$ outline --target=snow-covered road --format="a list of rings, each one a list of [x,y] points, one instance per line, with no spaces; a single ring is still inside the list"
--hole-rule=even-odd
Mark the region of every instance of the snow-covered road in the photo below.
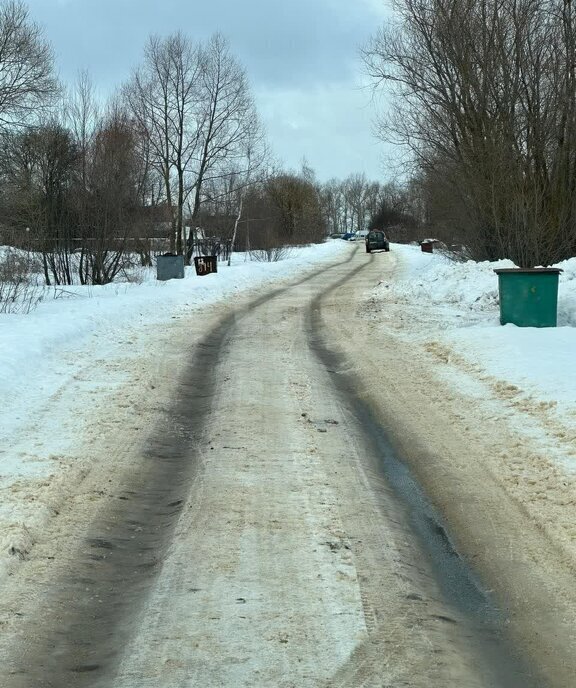
[[[187,318],[175,323],[163,345],[166,363],[178,371],[167,384],[152,380],[155,403],[141,390],[150,372],[150,359],[140,358],[140,376],[122,390],[125,396],[110,437],[92,441],[101,459],[34,549],[20,576],[30,597],[20,587],[19,615],[8,624],[9,688],[40,686],[47,679],[56,685],[135,687],[165,686],[355,686],[377,678],[424,688],[430,685],[523,686],[509,657],[494,665],[497,643],[483,647],[489,628],[485,612],[480,620],[451,604],[450,589],[442,590],[434,565],[410,527],[406,509],[385,482],[379,451],[367,434],[366,418],[334,384],[333,376],[354,365],[354,356],[333,370],[315,356],[321,341],[341,341],[342,321],[352,323],[359,296],[380,268],[377,257],[354,256],[278,291],[265,293],[255,300],[221,308],[194,335],[195,347],[189,348]],[[329,326],[323,331],[320,296],[335,285],[339,310],[327,303]],[[68,548],[48,550],[65,532]],[[31,580],[43,591],[44,600],[32,598]],[[388,256],[383,268],[393,273],[396,261]],[[172,390],[160,405],[156,389]]]
[[[19,567],[19,562],[42,536],[43,527],[100,460],[91,454],[92,438],[98,439],[120,425],[119,415],[108,417],[107,411],[116,403],[115,395],[124,395],[127,384],[140,394],[148,394],[151,404],[159,384],[156,377],[176,379],[183,361],[168,362],[164,344],[174,324],[184,320],[190,331],[190,347],[210,320],[211,311],[220,304],[234,301],[252,290],[279,284],[335,258],[349,247],[343,242],[293,250],[287,259],[274,263],[248,262],[239,254],[230,268],[220,265],[220,273],[196,278],[193,268],[186,268],[186,279],[156,282],[154,270],[142,270],[141,282],[112,284],[100,287],[70,287],[56,291],[57,299],[48,290],[44,302],[29,315],[0,315],[0,581]],[[118,402],[122,407],[130,405],[129,399]],[[146,427],[137,420],[131,422],[137,427]]]
[[[464,269],[398,246],[389,254],[355,254],[352,267],[334,267],[270,299],[270,287],[343,261],[355,248],[335,241],[284,264],[242,267],[198,280],[108,288],[100,295],[46,304],[31,316],[5,317],[0,364],[3,387],[0,521],[3,537],[0,657],[11,665],[10,688],[40,686],[52,670],[54,685],[97,686],[100,670],[107,688],[154,685],[169,675],[168,685],[355,686],[376,674],[407,685],[513,685],[512,678],[493,684],[483,668],[487,650],[476,643],[470,619],[452,608],[408,523],[405,509],[390,492],[357,405],[349,407],[332,379],[336,374],[381,427],[427,491],[455,543],[502,608],[511,639],[533,658],[550,686],[565,687],[573,672],[575,597],[571,590],[576,558],[571,516],[576,493],[573,468],[575,406],[567,383],[553,399],[554,375],[567,379],[573,372],[548,364],[530,374],[519,355],[551,348],[559,355],[573,345],[572,293],[562,294],[563,327],[544,333],[499,326],[491,295],[466,309],[473,288],[456,297]],[[147,482],[150,452],[163,453],[157,439],[167,434],[194,459],[194,471],[175,480],[183,494],[155,494],[150,498],[168,504],[168,522],[148,533],[142,525],[149,501],[130,512],[124,507]],[[228,321],[214,366],[214,394],[188,412],[201,426],[173,413],[192,361],[215,348],[205,337]],[[115,561],[109,551],[118,539],[143,541],[150,558],[140,569],[144,574],[98,591],[94,568]],[[340,364],[328,372],[311,353],[319,333]],[[242,309],[256,295],[240,293],[247,285],[265,287],[249,311]],[[90,614],[113,632],[91,633]],[[431,288],[442,274],[453,290]],[[132,531],[118,534],[118,521],[131,523]],[[430,286],[417,292],[417,275]],[[104,676],[107,670],[118,671],[114,683]],[[160,527],[170,536],[154,540]]]

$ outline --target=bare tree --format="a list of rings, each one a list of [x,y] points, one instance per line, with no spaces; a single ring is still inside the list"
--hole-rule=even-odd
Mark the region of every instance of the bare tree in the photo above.
[[[266,178],[266,164],[268,161],[268,151],[263,138],[259,136],[254,136],[249,140],[245,158],[246,160],[243,171],[238,175],[234,175],[232,188],[235,193],[236,214],[232,233],[228,255],[228,266],[230,266],[232,254],[235,248],[239,225],[243,217],[244,203],[246,194],[252,186],[259,184]]]
[[[136,138],[138,134],[126,112],[113,103],[108,113],[99,123],[90,149],[87,176],[86,196],[82,203],[81,226],[83,240],[80,267],[81,283],[104,284],[111,282],[130,262],[129,253],[134,241],[142,215],[140,203],[141,165]]]
[[[195,46],[181,34],[177,33],[165,38],[151,37],[146,45],[143,65],[134,73],[130,82],[124,89],[125,100],[140,129],[143,141],[147,142],[146,159],[163,180],[164,200],[169,210],[171,220],[170,249],[182,253],[184,245],[184,210],[192,186],[187,180],[190,170],[198,156],[199,140],[204,118],[201,106],[201,72],[202,64],[199,46]]]
[[[185,244],[184,209],[189,206],[193,224],[197,220],[206,187],[212,190],[218,186],[218,181],[232,174],[242,176],[259,164],[261,132],[244,71],[230,53],[227,43],[220,35],[215,35],[206,46],[194,46],[179,33],[165,39],[151,38],[146,48],[144,63],[134,74],[123,92],[131,110],[149,144],[149,158],[164,180],[165,199],[172,216],[171,249],[182,254]]]
[[[11,0],[0,5],[0,125],[5,126],[22,125],[46,109],[58,92],[58,86],[53,74],[53,57],[51,48],[42,35],[42,31],[29,17],[28,10],[21,1]]]
[[[194,193],[192,205],[192,218],[197,217],[202,201],[203,186],[207,181],[225,177],[230,170],[239,171],[241,175],[250,175],[255,167],[261,166],[265,158],[262,145],[262,132],[244,69],[231,54],[227,41],[219,34],[215,34],[202,52],[202,74],[201,127],[199,131],[200,145],[192,186]]]
[[[408,186],[393,182],[389,182],[379,188],[379,193],[375,199],[376,205],[371,213],[367,229],[384,229],[392,240],[400,242],[406,242],[418,238],[420,224],[415,211],[413,200]]]
[[[341,182],[337,179],[331,179],[320,187],[320,200],[324,216],[326,217],[330,233],[343,233],[346,231],[343,217],[343,212],[344,202]]]
[[[381,128],[381,134],[406,144],[436,193],[435,213],[464,232],[473,254],[480,258],[510,257],[521,265],[547,264],[572,254],[576,247],[573,227],[576,214],[576,80],[574,72],[574,11],[570,0],[399,0],[396,5],[400,26],[389,26],[380,31],[364,52],[365,64],[376,82],[392,85],[398,97],[392,112]]]
[[[99,121],[100,115],[98,103],[95,94],[94,86],[88,71],[82,70],[78,74],[75,84],[67,93],[63,108],[65,122],[73,134],[80,157],[80,170],[81,182],[85,188],[87,179],[88,153],[93,141]]]
[[[314,185],[300,176],[292,174],[280,174],[270,177],[265,186],[265,191],[271,202],[276,216],[274,223],[276,227],[275,238],[284,244],[294,245],[311,243],[323,240],[326,233],[326,221],[324,216],[319,193]]]
[[[150,158],[157,167],[164,181],[165,197],[170,207],[172,206],[172,186],[171,182],[172,162],[172,124],[174,115],[172,107],[169,80],[169,61],[161,41],[156,37],[151,37],[144,50],[144,63],[135,73],[125,92],[133,115],[138,123],[143,136],[149,143]],[[171,243],[175,238],[171,237]]]
[[[366,178],[364,174],[352,174],[343,183],[343,192],[344,198],[350,218],[350,224],[349,229],[352,231],[364,230],[369,220],[369,186]]]
[[[29,228],[31,245],[42,254],[45,279],[47,284],[70,284],[73,279],[73,270],[70,259],[72,248],[72,225],[70,213],[69,196],[77,160],[77,151],[71,134],[58,121],[49,121],[33,129],[12,131],[3,135],[2,142],[2,153],[0,157],[0,174],[2,181],[2,211],[8,224],[13,227]]]

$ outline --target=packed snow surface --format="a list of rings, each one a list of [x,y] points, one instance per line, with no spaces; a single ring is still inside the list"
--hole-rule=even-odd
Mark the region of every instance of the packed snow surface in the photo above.
[[[197,277],[194,267],[186,267],[185,278],[161,282],[156,280],[156,268],[142,269],[128,282],[116,282],[103,286],[72,286],[44,289],[41,302],[28,314],[0,313],[0,501],[0,579],[3,570],[10,571],[16,557],[5,558],[8,551],[24,556],[47,520],[54,514],[86,470],[86,458],[79,453],[82,440],[97,430],[90,427],[90,414],[127,381],[130,368],[150,348],[154,333],[162,332],[176,318],[203,319],[217,303],[232,302],[242,294],[297,278],[326,264],[346,259],[349,246],[343,241],[330,241],[324,244],[290,249],[277,262],[261,262],[243,254],[234,254],[231,266],[219,262],[217,273]],[[158,360],[158,369],[162,369],[162,351],[152,353]]]
[[[78,437],[83,434],[91,406],[126,381],[126,361],[137,359],[139,347],[147,346],[145,334],[167,327],[171,320],[192,314],[199,319],[214,305],[251,290],[295,279],[328,263],[346,259],[352,249],[349,243],[337,240],[322,245],[293,249],[287,258],[273,263],[254,262],[237,253],[230,267],[219,263],[218,273],[199,277],[188,267],[184,279],[158,283],[154,269],[142,270],[139,281],[95,287],[70,286],[52,292],[29,314],[0,314],[0,456],[0,575],[3,557],[10,546],[25,549],[29,531],[40,527],[57,507],[38,495],[59,490],[65,495],[68,474],[77,466]],[[561,421],[565,448],[558,453],[553,439],[548,441],[548,456],[561,470],[576,471],[576,459],[571,432],[576,438],[576,258],[561,263],[557,328],[500,327],[496,267],[511,267],[509,260],[495,263],[454,262],[439,253],[422,253],[418,247],[394,245],[389,255],[399,262],[393,278],[376,285],[366,297],[372,304],[370,315],[378,325],[379,309],[389,308],[398,324],[397,337],[422,345],[434,364],[457,363],[438,367],[446,382],[466,394],[483,396],[483,380],[489,380],[501,397],[513,399],[509,414],[520,408],[529,409],[535,422],[526,428],[526,415],[520,423],[527,441],[538,439],[540,410],[545,409],[549,428]]]

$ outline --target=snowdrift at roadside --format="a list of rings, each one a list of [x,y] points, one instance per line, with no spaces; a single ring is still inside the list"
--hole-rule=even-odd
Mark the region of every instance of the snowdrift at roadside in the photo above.
[[[498,268],[510,268],[515,266],[510,260],[477,263],[472,261],[456,262],[440,253],[430,254],[421,252],[418,247],[396,245],[394,250],[399,252],[405,265],[404,272],[400,280],[380,287],[380,294],[383,288],[398,301],[423,307],[439,306],[444,307],[454,307],[453,322],[465,326],[482,322],[491,325],[497,325],[499,316],[498,289],[498,280],[494,270]],[[558,304],[558,325],[576,327],[576,257],[553,266],[562,269],[560,276]],[[466,316],[474,313],[472,323]]]
[[[454,353],[483,374],[512,385],[523,395],[537,403],[554,404],[555,413],[571,426],[576,418],[576,367],[573,360],[576,347],[576,257],[554,266],[561,269],[558,299],[558,328],[527,328],[511,325],[501,326],[499,320],[498,281],[494,268],[514,267],[512,261],[482,262],[455,262],[440,253],[429,254],[421,252],[419,247],[395,245],[392,249],[400,255],[400,274],[392,283],[383,282],[374,290],[373,301],[377,308],[393,308],[402,325],[396,334],[404,340],[424,342],[431,350]],[[450,380],[461,388],[465,385],[465,373],[461,370]],[[449,361],[450,355],[443,352],[442,357]],[[573,465],[576,470],[576,454]]]

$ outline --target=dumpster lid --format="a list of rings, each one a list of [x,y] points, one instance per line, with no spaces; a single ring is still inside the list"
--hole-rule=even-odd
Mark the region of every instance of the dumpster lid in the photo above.
[[[494,269],[494,272],[498,274],[505,273],[516,273],[520,272],[533,273],[553,273],[558,274],[564,270],[559,268],[537,267],[535,268],[504,268]]]

